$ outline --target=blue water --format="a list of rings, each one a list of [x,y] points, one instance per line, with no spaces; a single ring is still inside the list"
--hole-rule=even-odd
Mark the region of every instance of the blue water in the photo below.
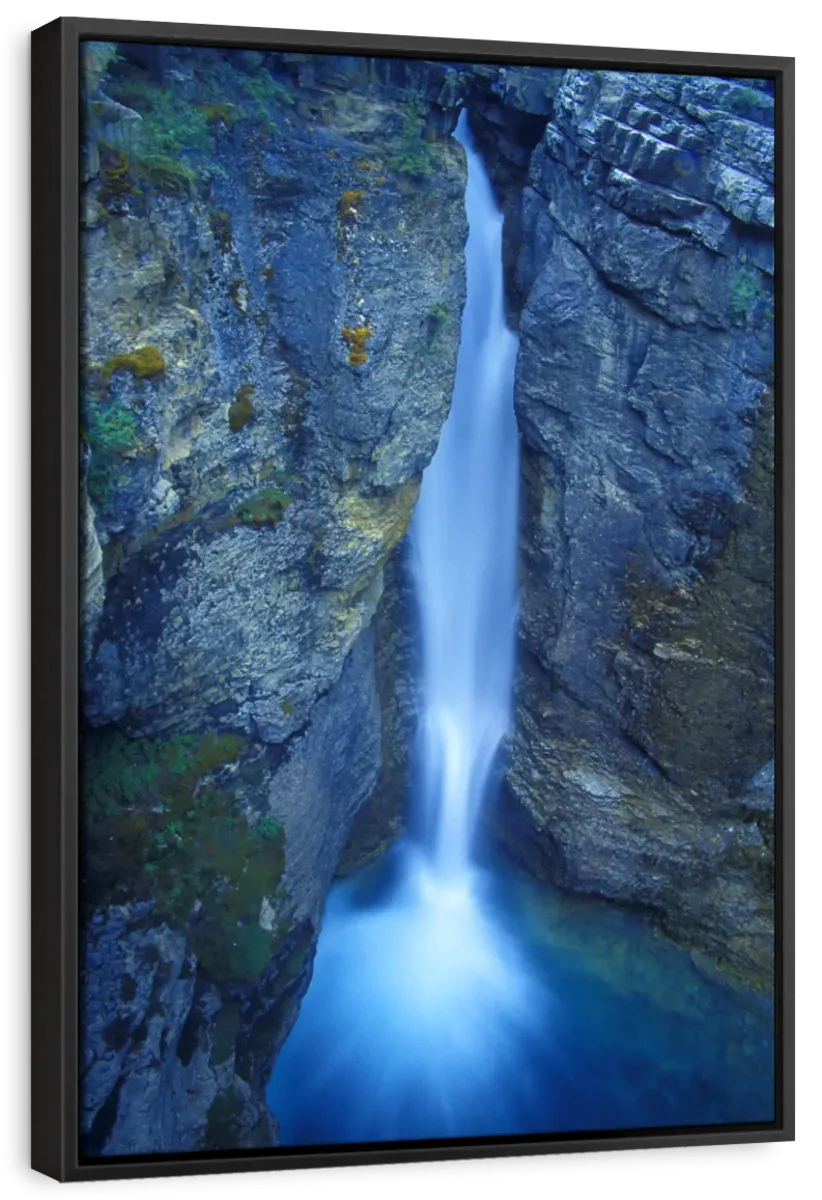
[[[456,896],[450,909],[435,898],[427,921],[412,900],[398,904],[409,847],[402,847],[380,863],[335,886],[330,895],[311,984],[295,1026],[275,1066],[268,1094],[284,1146],[759,1122],[774,1120],[773,1013],[771,1001],[702,978],[687,952],[673,945],[638,917],[601,902],[576,898],[528,881],[500,863],[475,875],[473,904],[467,908]]]
[[[284,1145],[316,1145],[770,1121],[773,1117],[772,1011],[767,1003],[703,979],[687,953],[672,946],[639,919],[605,905],[566,896],[518,876],[501,861],[479,862],[475,838],[484,806],[491,802],[512,717],[515,631],[519,443],[512,402],[518,339],[506,325],[502,264],[502,216],[463,115],[455,132],[468,158],[466,274],[467,292],[452,409],[425,477],[410,533],[422,648],[419,746],[409,823],[412,832],[383,861],[331,890],[310,986],[272,1075],[267,1096]]]

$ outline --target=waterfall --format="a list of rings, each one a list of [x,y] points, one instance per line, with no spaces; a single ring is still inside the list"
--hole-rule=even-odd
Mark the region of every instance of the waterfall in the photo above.
[[[468,164],[466,199],[469,233],[466,249],[467,292],[452,407],[434,458],[425,473],[411,532],[423,651],[422,706],[422,790],[423,820],[435,873],[456,882],[468,868],[474,830],[497,751],[510,725],[516,606],[516,557],[519,448],[513,409],[513,381],[518,339],[506,326],[502,258],[502,216],[462,110],[455,135],[465,148]]]
[[[489,797],[497,756],[511,721],[516,607],[516,558],[519,452],[512,400],[517,338],[506,326],[502,261],[502,217],[463,111],[455,135],[467,152],[467,290],[452,406],[436,454],[425,473],[410,533],[422,645],[419,787],[411,805],[417,836],[404,839],[379,865],[334,887],[329,895],[312,982],[293,1031],[280,1054],[269,1088],[269,1103],[279,1119],[283,1143],[336,1142],[520,1132],[523,1096],[539,1095],[539,1082],[519,1048],[550,1009],[548,998],[537,995],[510,916],[500,916],[494,874],[477,866],[472,851],[480,810]]]

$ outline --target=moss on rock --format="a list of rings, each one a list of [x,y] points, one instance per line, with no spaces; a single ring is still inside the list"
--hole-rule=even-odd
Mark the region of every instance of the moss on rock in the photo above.
[[[152,901],[156,916],[187,933],[202,968],[216,980],[252,981],[265,969],[276,947],[276,936],[259,926],[263,900],[276,895],[285,867],[285,831],[279,822],[267,818],[252,826],[237,801],[239,784],[258,782],[259,766],[247,766],[245,774],[238,763],[246,747],[243,737],[231,733],[132,739],[114,729],[93,734],[87,740],[83,792],[86,853],[84,857],[85,900],[94,906],[136,899]]]
[[[291,501],[291,496],[275,487],[269,487],[261,490],[240,506],[235,514],[234,523],[258,527],[276,525],[282,518]]]
[[[154,345],[145,345],[136,348],[133,352],[117,354],[108,359],[102,369],[102,383],[107,386],[116,371],[127,371],[133,374],[138,379],[154,378],[164,373],[166,365],[162,352]]]
[[[256,413],[252,398],[257,390],[252,386],[247,384],[240,387],[235,394],[235,400],[228,409],[228,424],[233,433],[240,432],[247,424],[255,419]]]

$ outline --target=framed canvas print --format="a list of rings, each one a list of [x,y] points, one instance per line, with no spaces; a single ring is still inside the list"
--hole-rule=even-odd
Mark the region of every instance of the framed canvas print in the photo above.
[[[72,1179],[792,1138],[792,1102],[792,60],[62,19],[33,35],[33,552],[34,572],[33,1163],[49,1176]]]

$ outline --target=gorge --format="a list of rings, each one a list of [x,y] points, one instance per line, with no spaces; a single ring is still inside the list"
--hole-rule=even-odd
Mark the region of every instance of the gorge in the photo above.
[[[559,1031],[567,1065],[590,1062],[606,992],[623,1049],[647,1030],[670,1097],[658,1120],[690,1121],[710,1079],[716,1121],[740,1104],[713,1079],[699,1024],[707,1019],[734,1062],[746,1120],[767,1119],[768,1018],[773,919],[772,97],[760,81],[289,55],[127,46],[89,61],[84,206],[84,473],[85,823],[84,1147],[91,1156],[376,1138],[517,1132],[607,1121],[626,1077],[645,1098],[656,1086],[641,1055],[610,1054],[595,1103],[574,1092],[555,1056]],[[330,997],[349,1034],[328,1064],[333,1098],[310,1128],[289,1102]],[[465,396],[503,393],[520,342],[506,410],[465,478],[447,456],[477,433]],[[386,1057],[413,1071],[426,1038],[457,1094],[418,1070],[404,1114],[384,1101]],[[501,206],[495,270],[483,276],[477,237]],[[510,1106],[476,1108],[481,1079],[504,1080]],[[493,1056],[515,1043],[532,1067],[515,1081]],[[473,322],[495,317],[494,382]],[[439,797],[444,772],[453,806],[405,807],[409,795]],[[465,1011],[467,987],[476,1012],[461,1041],[447,1015]],[[465,154],[451,135],[461,111],[469,158],[467,247]],[[363,1040],[370,1003],[396,1015]],[[463,589],[479,556],[490,587]],[[358,1073],[369,1081],[358,1109],[346,1089]],[[590,1020],[569,1025],[562,990]],[[435,845],[433,875],[410,848]],[[697,1064],[685,1082],[672,1042]]]

